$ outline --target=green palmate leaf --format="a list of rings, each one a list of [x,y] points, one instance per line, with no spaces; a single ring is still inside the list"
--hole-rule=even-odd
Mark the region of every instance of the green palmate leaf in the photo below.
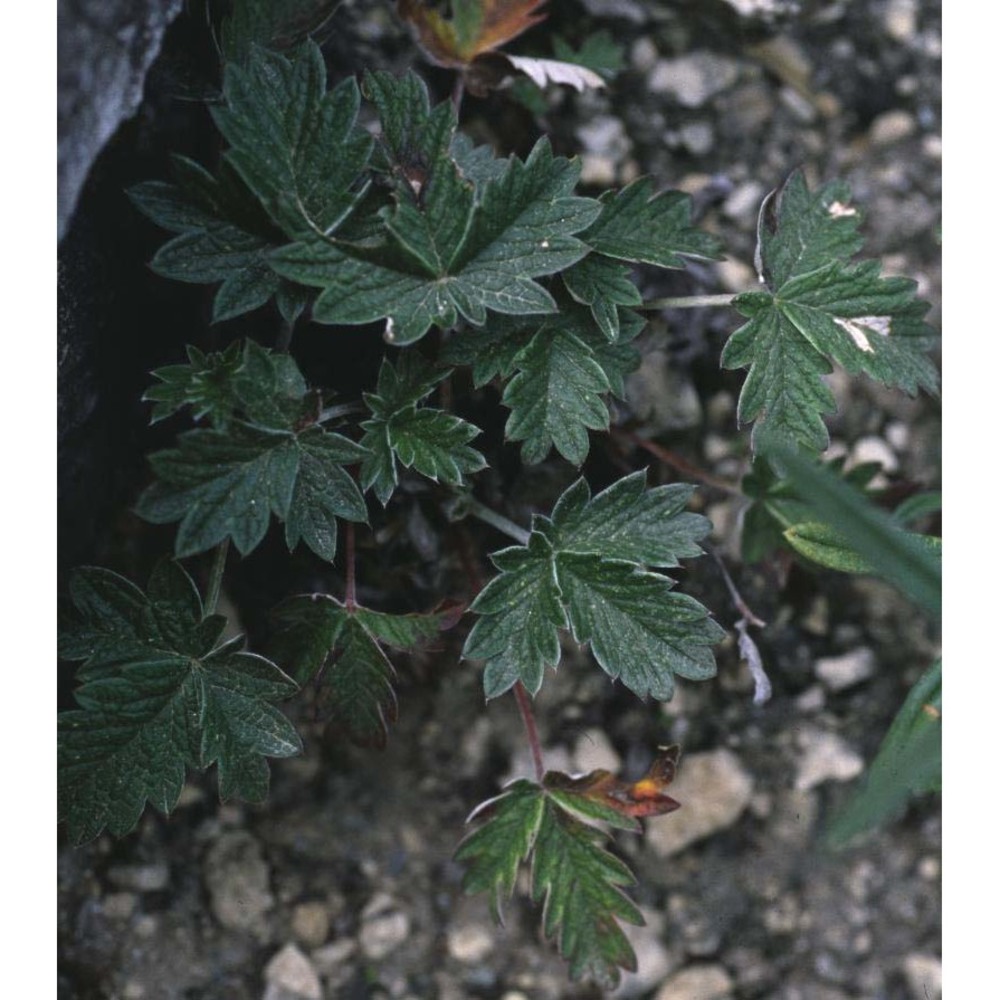
[[[325,594],[289,598],[275,609],[274,615],[278,628],[274,642],[275,656],[302,685],[318,675],[320,706],[326,716],[354,742],[366,746],[385,747],[389,725],[397,718],[397,703],[393,685],[395,671],[382,646],[406,650],[422,645],[453,623],[456,614],[450,609],[419,615],[389,615],[356,606],[350,608]]]
[[[500,921],[503,903],[512,894],[520,864],[531,861],[531,897],[543,905],[543,928],[547,937],[556,939],[573,978],[590,977],[608,989],[618,984],[621,969],[635,970],[636,957],[618,921],[643,925],[641,913],[620,889],[636,881],[627,867],[603,848],[604,835],[562,804],[554,792],[523,779],[509,786],[499,797],[484,804],[469,819],[481,818],[482,824],[462,841],[455,857],[469,866],[462,883],[466,892],[489,892],[493,915]]]
[[[213,321],[226,320],[258,308],[275,295],[287,320],[287,305],[304,294],[291,292],[292,284],[282,278],[268,265],[267,254],[285,241],[231,167],[223,166],[218,180],[193,161],[180,157],[173,157],[175,183],[149,181],[129,189],[129,196],[139,209],[161,227],[178,234],[158,251],[150,265],[161,276],[192,283],[207,284],[221,283],[213,303]]]
[[[870,560],[854,549],[838,531],[821,522],[806,522],[789,527],[783,535],[795,551],[820,565],[843,572],[878,575],[878,571]],[[918,546],[924,546],[932,556],[940,559],[941,549],[941,538],[906,532],[906,537]]]
[[[105,569],[77,569],[70,584],[74,610],[60,639],[61,656],[85,661],[79,676],[85,681],[75,694],[79,708],[59,714],[59,810],[73,844],[85,842],[106,829],[119,836],[134,828],[147,802],[166,814],[176,805],[188,768],[203,769],[217,763],[221,797],[261,801],[267,794],[268,772],[264,757],[288,757],[301,751],[301,742],[293,727],[271,703],[293,694],[297,685],[270,661],[241,650],[242,638],[218,645],[226,620],[216,615],[205,617],[195,586],[179,564],[164,561],[155,571],[145,594],[127,580]]]
[[[234,342],[224,351],[206,355],[195,346],[187,346],[188,364],[179,364],[162,367],[151,373],[159,381],[143,394],[143,400],[154,402],[150,423],[155,423],[168,417],[187,406],[192,407],[192,416],[197,422],[209,417],[216,426],[223,427],[235,412],[236,402],[232,388],[232,382],[243,361],[238,342]]]
[[[555,312],[555,300],[535,279],[564,269],[586,255],[586,246],[573,235],[589,225],[600,209],[595,201],[572,196],[580,164],[553,155],[547,140],[539,141],[526,162],[512,157],[498,174],[479,170],[476,178],[466,177],[446,150],[450,145],[455,115],[434,113],[415,132],[405,129],[401,107],[423,106],[422,85],[407,84],[387,96],[386,78],[379,76],[366,81],[386,115],[386,163],[401,179],[392,192],[394,204],[380,212],[385,228],[382,238],[356,242],[338,239],[302,241],[273,254],[270,261],[277,270],[296,281],[322,289],[312,316],[323,323],[359,324],[387,318],[387,339],[402,345],[421,338],[432,324],[448,329],[461,317],[482,326],[489,311],[512,314]]]
[[[635,954],[618,921],[642,926],[645,922],[636,905],[622,892],[621,887],[635,884],[635,879],[627,866],[603,849],[604,834],[559,808],[549,799],[535,843],[532,876],[532,895],[536,902],[544,901],[543,928],[546,936],[557,939],[560,952],[569,963],[571,978],[590,977],[606,988],[614,988],[620,981],[620,969],[635,971],[637,967]]]
[[[630,278],[628,267],[598,254],[591,254],[561,274],[567,289],[576,301],[589,306],[595,321],[609,343],[618,341],[620,327],[618,307],[639,305],[643,302],[641,294]]]
[[[367,522],[367,512],[359,489],[342,466],[360,461],[367,452],[349,440],[314,425],[300,431],[276,430],[234,421],[225,432],[199,428],[180,436],[178,447],[153,454],[149,460],[158,479],[141,496],[135,510],[152,523],[180,522],[175,543],[178,558],[204,551],[229,538],[244,556],[255,548],[264,537],[272,514],[285,522],[286,542],[291,549],[302,539],[319,557],[332,561],[336,551],[336,519]]]
[[[254,47],[244,65],[230,64],[225,73],[224,93],[226,104],[212,112],[217,126],[231,146],[226,156],[281,230],[291,238],[307,238],[317,234],[327,236],[336,230],[364,196],[366,185],[363,175],[371,152],[372,138],[355,124],[360,98],[356,82],[351,77],[327,93],[326,69],[319,47],[309,41],[289,57]]]
[[[767,443],[767,454],[780,468],[797,493],[807,498],[812,520],[821,520],[838,534],[847,546],[863,556],[871,571],[885,579],[935,617],[941,616],[941,557],[921,537],[902,530],[890,516],[873,505],[830,471],[779,444]]]
[[[937,660],[912,688],[855,795],[832,823],[827,834],[827,842],[832,846],[841,846],[860,834],[878,826],[900,813],[912,796],[940,790],[942,777],[941,686],[941,661]]]
[[[601,212],[596,220],[579,238],[603,256],[634,263],[645,263],[667,268],[680,268],[684,266],[684,257],[718,259],[720,246],[716,238],[692,226],[690,221],[691,197],[678,191],[666,191],[654,196],[652,179],[640,178],[618,192],[609,192],[601,196]]]
[[[249,61],[256,46],[272,49],[283,50],[297,44],[324,25],[339,5],[342,0],[235,0],[231,13],[222,24],[221,47],[225,62],[242,65]]]
[[[509,379],[502,401],[512,412],[505,429],[508,440],[522,441],[522,456],[526,462],[540,463],[554,446],[568,460],[580,465],[589,451],[588,429],[605,429],[611,417],[601,396],[607,393],[624,396],[624,376],[639,364],[639,355],[629,344],[645,323],[631,310],[622,314],[617,343],[609,344],[586,310],[568,304],[558,315],[541,321],[503,318],[492,319],[484,331],[466,331],[452,339],[442,357],[451,363],[471,363],[475,384],[481,385],[497,376]]]
[[[477,427],[449,413],[419,404],[450,371],[446,369],[436,371],[412,352],[402,356],[395,368],[386,358],[381,367],[376,393],[364,395],[373,417],[362,424],[365,434],[360,444],[369,450],[361,466],[361,481],[364,488],[373,488],[382,505],[386,504],[398,482],[397,462],[434,480],[462,486],[465,476],[485,467],[485,458],[468,444],[481,432]]]
[[[744,423],[754,422],[754,447],[758,448],[762,431],[820,451],[830,442],[822,416],[835,410],[833,395],[822,379],[836,362],[851,374],[861,373],[914,394],[920,388],[935,392],[938,375],[924,354],[932,344],[932,332],[922,319],[928,306],[915,298],[915,283],[905,278],[880,278],[878,262],[848,263],[860,247],[858,211],[847,204],[851,192],[844,184],[832,184],[810,193],[800,173],[791,175],[780,197],[773,225],[767,225],[769,204],[762,215],[759,251],[760,270],[769,291],[745,293],[734,300],[734,306],[750,319],[729,340],[721,358],[724,368],[750,368],[739,402],[739,420]]]
[[[144,394],[143,399],[156,402],[150,422],[161,420],[187,406],[191,406],[196,422],[208,418],[216,429],[225,430],[232,418],[238,415],[258,426],[290,431],[309,414],[306,383],[294,360],[288,355],[274,353],[249,340],[241,347],[236,341],[224,351],[207,355],[190,345],[187,349],[189,364],[162,367],[151,374],[160,381]]]
[[[705,518],[682,511],[692,488],[684,485],[646,489],[644,471],[625,477],[594,498],[582,478],[565,492],[549,518],[535,516],[528,544],[502,550],[491,556],[500,573],[477,597],[471,609],[481,615],[466,640],[463,656],[487,661],[484,681],[487,697],[497,697],[520,679],[532,694],[540,689],[546,665],[556,667],[560,657],[559,630],[569,628],[577,642],[589,643],[601,667],[640,696],[669,700],[674,690],[674,674],[696,680],[715,675],[715,661],[710,647],[725,634],[696,600],[673,592],[671,580],[647,567],[676,567],[678,559],[699,555],[697,543],[711,527]]]

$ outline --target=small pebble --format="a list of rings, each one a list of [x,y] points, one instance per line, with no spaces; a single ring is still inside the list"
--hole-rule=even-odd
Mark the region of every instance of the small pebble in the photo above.
[[[674,98],[680,105],[691,108],[701,107],[714,96],[729,88],[736,80],[739,74],[738,64],[732,59],[703,51],[698,51],[673,59],[661,59],[655,64],[648,78],[647,88],[654,94],[665,94]]]
[[[665,982],[655,995],[655,1000],[724,1000],[732,996],[733,982],[725,968],[720,965],[713,964],[688,967]]]
[[[494,936],[489,929],[480,924],[470,923],[458,927],[450,928],[447,934],[447,946],[449,954],[457,961],[466,964],[475,964],[482,961],[490,954],[494,947]]]
[[[597,727],[582,732],[575,742],[572,753],[572,765],[574,773],[586,773],[599,769],[604,769],[614,774],[620,771],[622,764],[621,759],[605,732]]]
[[[283,992],[304,1000],[322,1000],[322,989],[317,972],[307,956],[294,944],[288,943],[270,961],[265,969],[264,976],[268,986],[268,991],[272,997]],[[269,1000],[267,992],[264,1000]]]
[[[324,904],[317,902],[306,902],[296,905],[293,911],[291,923],[293,934],[304,945],[311,948],[316,948],[324,942],[329,932],[330,920],[327,910]]]
[[[408,915],[400,909],[394,900],[385,893],[378,893],[366,906],[362,914],[362,922],[359,938],[361,949],[368,958],[375,960],[382,959],[401,945],[409,935],[410,923]]]
[[[799,743],[802,754],[799,761],[795,784],[796,790],[809,790],[827,781],[848,781],[859,775],[864,767],[863,759],[839,736],[833,733],[812,729],[800,731]]]
[[[876,656],[872,648],[861,646],[839,656],[816,659],[815,668],[816,675],[830,691],[837,692],[845,690],[868,679],[874,674],[876,665]]]
[[[942,964],[939,958],[919,953],[912,953],[903,960],[903,971],[911,997],[915,1000],[939,1000],[942,996]]]
[[[112,867],[108,873],[109,880],[117,886],[137,892],[147,892],[162,891],[168,887],[170,874],[169,866],[164,862],[145,865],[125,865]]]
[[[888,146],[901,141],[914,133],[917,128],[917,123],[911,114],[902,110],[890,110],[878,115],[873,122],[869,130],[869,136],[872,143],[876,146]]]
[[[682,144],[694,155],[705,155],[712,149],[715,141],[715,136],[711,125],[706,122],[689,122],[680,127],[679,133]]]

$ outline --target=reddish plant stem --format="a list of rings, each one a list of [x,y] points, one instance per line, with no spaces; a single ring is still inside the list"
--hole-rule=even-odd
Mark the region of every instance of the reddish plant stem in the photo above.
[[[515,683],[513,690],[527,735],[533,758],[536,776],[538,783],[542,781],[545,771],[539,737],[532,710],[530,698],[522,682],[520,680]]]
[[[677,471],[698,481],[733,496],[743,496],[742,492],[730,483],[703,470],[689,462],[681,456],[631,431],[615,428],[612,433],[621,438],[625,438]]]
[[[345,560],[346,564],[345,571],[345,609],[350,612],[357,609],[355,573],[355,528],[353,523],[347,522],[345,526]]]

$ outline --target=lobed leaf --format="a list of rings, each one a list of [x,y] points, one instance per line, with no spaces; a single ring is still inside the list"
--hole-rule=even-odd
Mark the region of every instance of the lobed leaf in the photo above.
[[[224,164],[217,179],[193,161],[175,155],[172,161],[175,183],[148,181],[131,188],[128,193],[135,206],[161,227],[179,234],[161,247],[151,262],[152,270],[165,277],[190,283],[209,284],[221,283],[213,302],[213,322],[228,320],[262,306],[275,296],[287,321],[292,298],[291,284],[280,277],[268,263],[268,254],[283,242],[282,236],[235,172]]]
[[[455,621],[455,609],[447,608],[424,614],[395,615],[377,612],[358,606],[349,607],[328,595],[290,597],[273,611],[277,629],[273,645],[275,656],[302,685],[317,677],[320,709],[324,717],[356,744],[381,748],[386,744],[389,725],[397,719],[398,707],[394,689],[395,671],[382,646],[404,649],[418,647]]]
[[[850,190],[839,182],[810,193],[800,173],[792,174],[776,202],[766,201],[759,230],[759,271],[769,290],[739,295],[732,304],[750,320],[734,333],[721,354],[725,368],[750,368],[737,407],[741,423],[754,423],[753,445],[759,451],[763,432],[820,452],[830,442],[823,416],[836,410],[832,394],[822,379],[836,363],[852,374],[861,373],[912,394],[921,388],[936,392],[938,375],[924,354],[932,344],[932,332],[922,319],[928,306],[915,298],[916,283],[902,278],[881,278],[877,261],[850,264],[849,260],[860,248],[857,211],[848,204]]]
[[[355,124],[361,95],[352,77],[326,92],[326,68],[319,47],[308,41],[288,57],[254,46],[245,64],[230,63],[225,70],[224,90],[225,106],[213,109],[214,122],[231,146],[225,155],[273,220],[289,238],[332,235],[365,195],[366,183],[362,178],[371,153],[372,138]]]
[[[715,674],[715,662],[710,648],[725,634],[695,599],[672,592],[672,581],[646,567],[675,565],[679,557],[699,554],[696,542],[708,532],[708,520],[681,510],[689,494],[687,487],[662,487],[646,491],[644,471],[619,481],[592,499],[583,479],[571,486],[558,501],[551,519],[536,516],[527,545],[501,550],[491,556],[500,573],[479,594],[470,608],[481,616],[468,635],[462,656],[486,661],[484,685],[488,699],[500,695],[520,679],[532,694],[540,689],[546,665],[555,667],[560,660],[559,630],[570,628],[577,642],[590,644],[599,665],[641,697],[651,694],[666,701],[673,695],[673,674],[700,680]]]
[[[476,183],[463,177],[454,161],[440,158],[428,166],[426,181],[395,193],[395,207],[382,211],[387,231],[379,245],[328,241],[299,242],[272,254],[268,260],[279,272],[296,281],[322,289],[312,316],[321,323],[360,324],[387,318],[386,338],[400,346],[420,339],[433,324],[445,329],[455,325],[460,315],[480,327],[490,311],[517,315],[556,312],[555,300],[535,279],[564,269],[584,256],[587,248],[574,234],[589,226],[599,209],[593,200],[572,196],[580,164],[553,155],[547,140],[542,139],[525,162],[512,157],[499,174]]]
[[[468,443],[481,433],[474,425],[442,410],[420,405],[436,384],[448,375],[448,370],[435,371],[413,353],[404,355],[395,368],[386,358],[381,367],[376,393],[364,395],[373,417],[362,423],[365,434],[360,444],[369,451],[361,466],[361,483],[364,488],[373,488],[380,502],[385,505],[398,483],[397,462],[434,480],[457,486],[464,484],[464,477],[485,467],[485,458]]]
[[[61,641],[61,656],[84,661],[76,697],[79,707],[59,716],[59,812],[73,844],[87,842],[105,829],[119,836],[134,828],[147,802],[166,814],[177,804],[187,768],[204,769],[217,763],[221,797],[261,801],[267,793],[268,773],[264,757],[288,757],[301,751],[301,741],[290,723],[271,703],[295,693],[296,684],[267,659],[241,651],[242,638],[218,645],[225,621],[218,615],[205,616],[194,584],[177,563],[164,562],[155,570],[146,593],[115,573],[93,567],[76,571],[70,585],[75,612]]]

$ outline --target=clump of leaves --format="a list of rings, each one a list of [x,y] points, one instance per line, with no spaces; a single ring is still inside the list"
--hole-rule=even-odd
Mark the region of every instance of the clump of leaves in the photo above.
[[[680,748],[673,746],[662,751],[643,778],[631,784],[600,770],[576,779],[550,770],[537,783],[522,779],[508,786],[498,797],[482,804],[469,818],[480,825],[461,842],[455,857],[469,865],[462,884],[467,892],[489,892],[493,916],[502,923],[502,903],[511,896],[521,864],[530,864],[532,899],[543,904],[542,924],[545,935],[556,941],[574,979],[587,975],[609,990],[618,984],[621,970],[636,971],[636,955],[618,922],[645,924],[640,911],[622,890],[636,881],[627,867],[601,846],[606,838],[595,822],[631,832],[640,829],[637,817],[666,814],[680,805],[663,791],[674,778]]]
[[[147,802],[167,814],[176,804],[189,768],[202,770],[217,764],[220,796],[262,802],[268,790],[267,757],[289,757],[302,751],[301,741],[293,726],[273,704],[294,694],[298,686],[271,661],[243,649],[243,637],[222,641],[226,617],[205,612],[195,585],[179,563],[164,560],[153,573],[145,593],[120,576],[102,568],[78,568],[69,584],[73,610],[61,628],[60,657],[81,662],[76,700],[80,708],[62,713],[59,720],[59,815],[67,824],[69,840],[79,845],[106,829],[119,836],[133,829]]]
[[[794,172],[780,191],[771,194],[762,208],[758,228],[758,273],[767,290],[743,293],[732,304],[750,320],[733,334],[721,355],[723,368],[750,368],[738,403],[740,423],[755,423],[752,440],[758,451],[762,432],[820,452],[830,443],[822,415],[836,411],[833,395],[822,379],[836,363],[852,374],[862,373],[913,394],[920,388],[934,392],[939,376],[926,356],[934,337],[923,318],[928,306],[915,297],[916,283],[906,278],[881,278],[879,261],[849,262],[864,244],[858,229],[861,214],[851,203],[848,185],[837,181],[811,193],[800,172]]]
[[[145,592],[109,570],[85,568],[72,577],[61,655],[82,662],[76,708],[60,717],[60,809],[73,842],[132,829],[147,802],[169,813],[188,769],[218,764],[221,795],[259,800],[267,790],[267,759],[296,753],[301,740],[274,704],[305,687],[333,729],[359,745],[382,747],[398,712],[393,660],[457,622],[465,604],[447,601],[426,614],[396,614],[361,606],[356,599],[354,531],[385,516],[406,476],[433,480],[435,499],[461,490],[458,506],[507,533],[517,544],[491,554],[497,573],[476,596],[462,656],[481,663],[488,700],[514,690],[538,764],[536,781],[519,780],[473,814],[476,826],[459,848],[468,890],[489,892],[497,916],[525,863],[546,936],[555,939],[572,972],[612,987],[636,959],[620,924],[642,922],[624,891],[633,875],[605,849],[605,827],[635,830],[639,818],[679,807],[665,791],[677,766],[678,748],[663,750],[642,780],[629,783],[600,770],[581,777],[543,771],[529,707],[568,637],[589,650],[602,670],[640,697],[671,698],[677,677],[703,681],[716,673],[712,648],[725,634],[702,604],[679,591],[665,572],[698,555],[710,522],[686,510],[694,488],[682,483],[649,487],[645,471],[627,473],[595,495],[581,477],[526,531],[472,497],[471,482],[493,456],[475,424],[451,411],[460,368],[468,367],[474,391],[495,382],[508,415],[504,434],[528,465],[557,454],[577,466],[590,454],[590,433],[610,428],[609,396],[625,399],[644,321],[635,265],[671,268],[719,256],[719,242],[692,224],[690,198],[641,178],[596,200],[576,193],[581,166],[540,139],[525,158],[498,156],[458,132],[457,100],[433,106],[422,80],[375,71],[329,86],[322,52],[307,36],[330,14],[332,0],[238,0],[222,31],[223,89],[212,116],[226,145],[217,173],[178,157],[172,181],[142,183],[130,193],[138,208],[172,235],[152,260],[157,273],[178,280],[216,285],[212,320],[235,320],[274,301],[286,347],[301,319],[332,327],[380,322],[390,350],[362,403],[329,406],[288,353],[237,340],[214,354],[189,346],[187,363],[159,368],[146,395],[153,423],[183,413],[196,425],[149,459],[153,478],[135,508],[148,522],[177,525],[173,555],[186,559],[214,549],[214,570],[205,606],[186,571],[169,560],[156,569]],[[857,502],[846,481],[866,484],[858,472],[834,476],[780,447],[782,441],[822,450],[832,398],[821,378],[834,362],[910,391],[937,386],[925,353],[931,337],[910,281],[881,277],[876,262],[850,263],[862,246],[847,187],[835,183],[812,193],[797,174],[761,211],[758,268],[766,287],[733,300],[748,319],[725,346],[724,365],[749,368],[739,420],[754,423],[755,470],[746,482],[759,557],[777,542],[841,568],[881,572],[930,609],[941,587],[932,545]],[[449,12],[418,0],[400,0],[398,7],[433,62],[457,69],[469,88],[495,89],[517,71],[537,81],[599,86],[617,65],[611,39],[591,39],[577,53],[560,42],[555,53],[575,66],[497,52],[544,17],[538,1],[453,0]],[[318,560],[344,562],[344,592],[288,596],[272,614],[274,663],[221,638],[224,620],[213,611],[229,544],[246,556],[259,546],[275,518],[291,551],[302,541]],[[885,777],[899,761],[909,767],[934,741],[920,712],[940,704],[922,690],[906,707],[872,772],[869,801],[884,799]],[[378,122],[371,131],[359,125],[362,98],[370,102]],[[853,830],[878,812],[865,805],[847,824]]]

